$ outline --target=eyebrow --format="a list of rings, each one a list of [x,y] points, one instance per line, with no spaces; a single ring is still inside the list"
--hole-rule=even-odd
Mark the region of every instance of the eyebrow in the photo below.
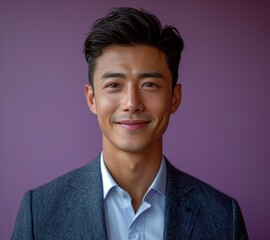
[[[142,72],[144,73],[139,73],[138,76],[139,79],[150,78],[156,78],[165,79],[165,78],[161,73],[157,72]],[[126,78],[126,74],[118,72],[108,72],[104,73],[101,77],[101,79],[106,80],[104,79],[113,78],[120,78],[124,79]]]
[[[165,78],[161,73],[157,72],[143,72],[145,73],[140,73],[139,76],[140,79],[149,78],[159,78],[163,79]]]
[[[126,78],[126,75],[122,73],[116,72],[108,72],[104,73],[101,77],[101,79],[105,79],[103,80],[110,78]]]

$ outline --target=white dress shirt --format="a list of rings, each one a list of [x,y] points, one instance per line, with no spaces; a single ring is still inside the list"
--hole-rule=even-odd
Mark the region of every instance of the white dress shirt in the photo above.
[[[131,198],[128,192],[125,191],[118,186],[110,174],[104,162],[102,152],[101,157],[101,171],[103,183],[103,190],[106,224],[108,239],[111,240],[129,240],[133,239],[144,240],[163,239],[164,223],[165,201],[166,179],[166,165],[163,157],[160,168],[153,182],[145,195],[137,212],[134,212],[131,202]]]

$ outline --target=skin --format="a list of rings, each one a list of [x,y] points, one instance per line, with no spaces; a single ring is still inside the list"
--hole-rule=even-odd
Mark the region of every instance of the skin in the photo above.
[[[112,176],[119,186],[130,194],[134,211],[138,210],[144,195],[154,179],[160,167],[162,156],[162,139],[169,121],[170,115],[178,109],[181,99],[181,85],[177,84],[172,90],[172,77],[166,61],[165,55],[160,51],[153,47],[143,45],[139,46],[123,46],[113,45],[104,49],[102,54],[96,59],[96,67],[94,73],[94,92],[90,85],[85,85],[85,92],[88,105],[90,109],[97,117],[102,133],[102,140],[104,159],[106,165]]]

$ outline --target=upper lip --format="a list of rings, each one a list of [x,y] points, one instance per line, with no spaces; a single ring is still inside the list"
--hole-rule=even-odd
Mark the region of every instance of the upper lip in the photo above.
[[[121,120],[116,122],[119,124],[133,125],[147,123],[150,121],[146,120],[141,120],[130,119],[126,120]]]

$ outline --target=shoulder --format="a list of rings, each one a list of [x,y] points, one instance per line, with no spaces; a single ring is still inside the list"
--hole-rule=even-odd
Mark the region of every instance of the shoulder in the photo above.
[[[225,208],[231,208],[233,204],[237,204],[235,200],[231,197],[199,179],[190,175],[179,170],[173,166],[167,161],[167,167],[168,177],[167,175],[168,192],[173,191],[180,195],[184,196],[186,194],[191,197],[201,202],[204,206],[208,206],[212,208],[218,207]]]
[[[75,237],[82,226],[81,221],[84,221],[83,214],[87,209],[89,212],[92,206],[96,207],[102,198],[102,185],[99,160],[99,156],[95,160],[84,166],[72,171],[26,193],[23,198],[16,222],[13,238],[16,239],[32,239],[33,232],[37,238],[55,239],[70,238],[71,234]],[[74,223],[75,217],[79,217],[75,220],[80,223]]]
[[[167,160],[167,188],[166,192],[169,206],[173,206],[170,211],[172,216],[179,208],[180,216],[183,217],[183,216],[187,217],[187,212],[193,212],[194,216],[196,215],[196,227],[194,230],[193,234],[199,236],[205,236],[206,239],[231,239],[233,235],[235,239],[248,239],[244,222],[240,208],[236,200],[206,183],[175,168]]]
[[[35,200],[44,199],[42,200],[48,199],[49,200],[55,199],[61,197],[68,192],[82,189],[87,188],[87,185],[91,185],[91,183],[99,181],[101,175],[100,174],[99,156],[92,161],[86,165],[71,171],[43,185],[36,188],[31,191],[32,196]]]

